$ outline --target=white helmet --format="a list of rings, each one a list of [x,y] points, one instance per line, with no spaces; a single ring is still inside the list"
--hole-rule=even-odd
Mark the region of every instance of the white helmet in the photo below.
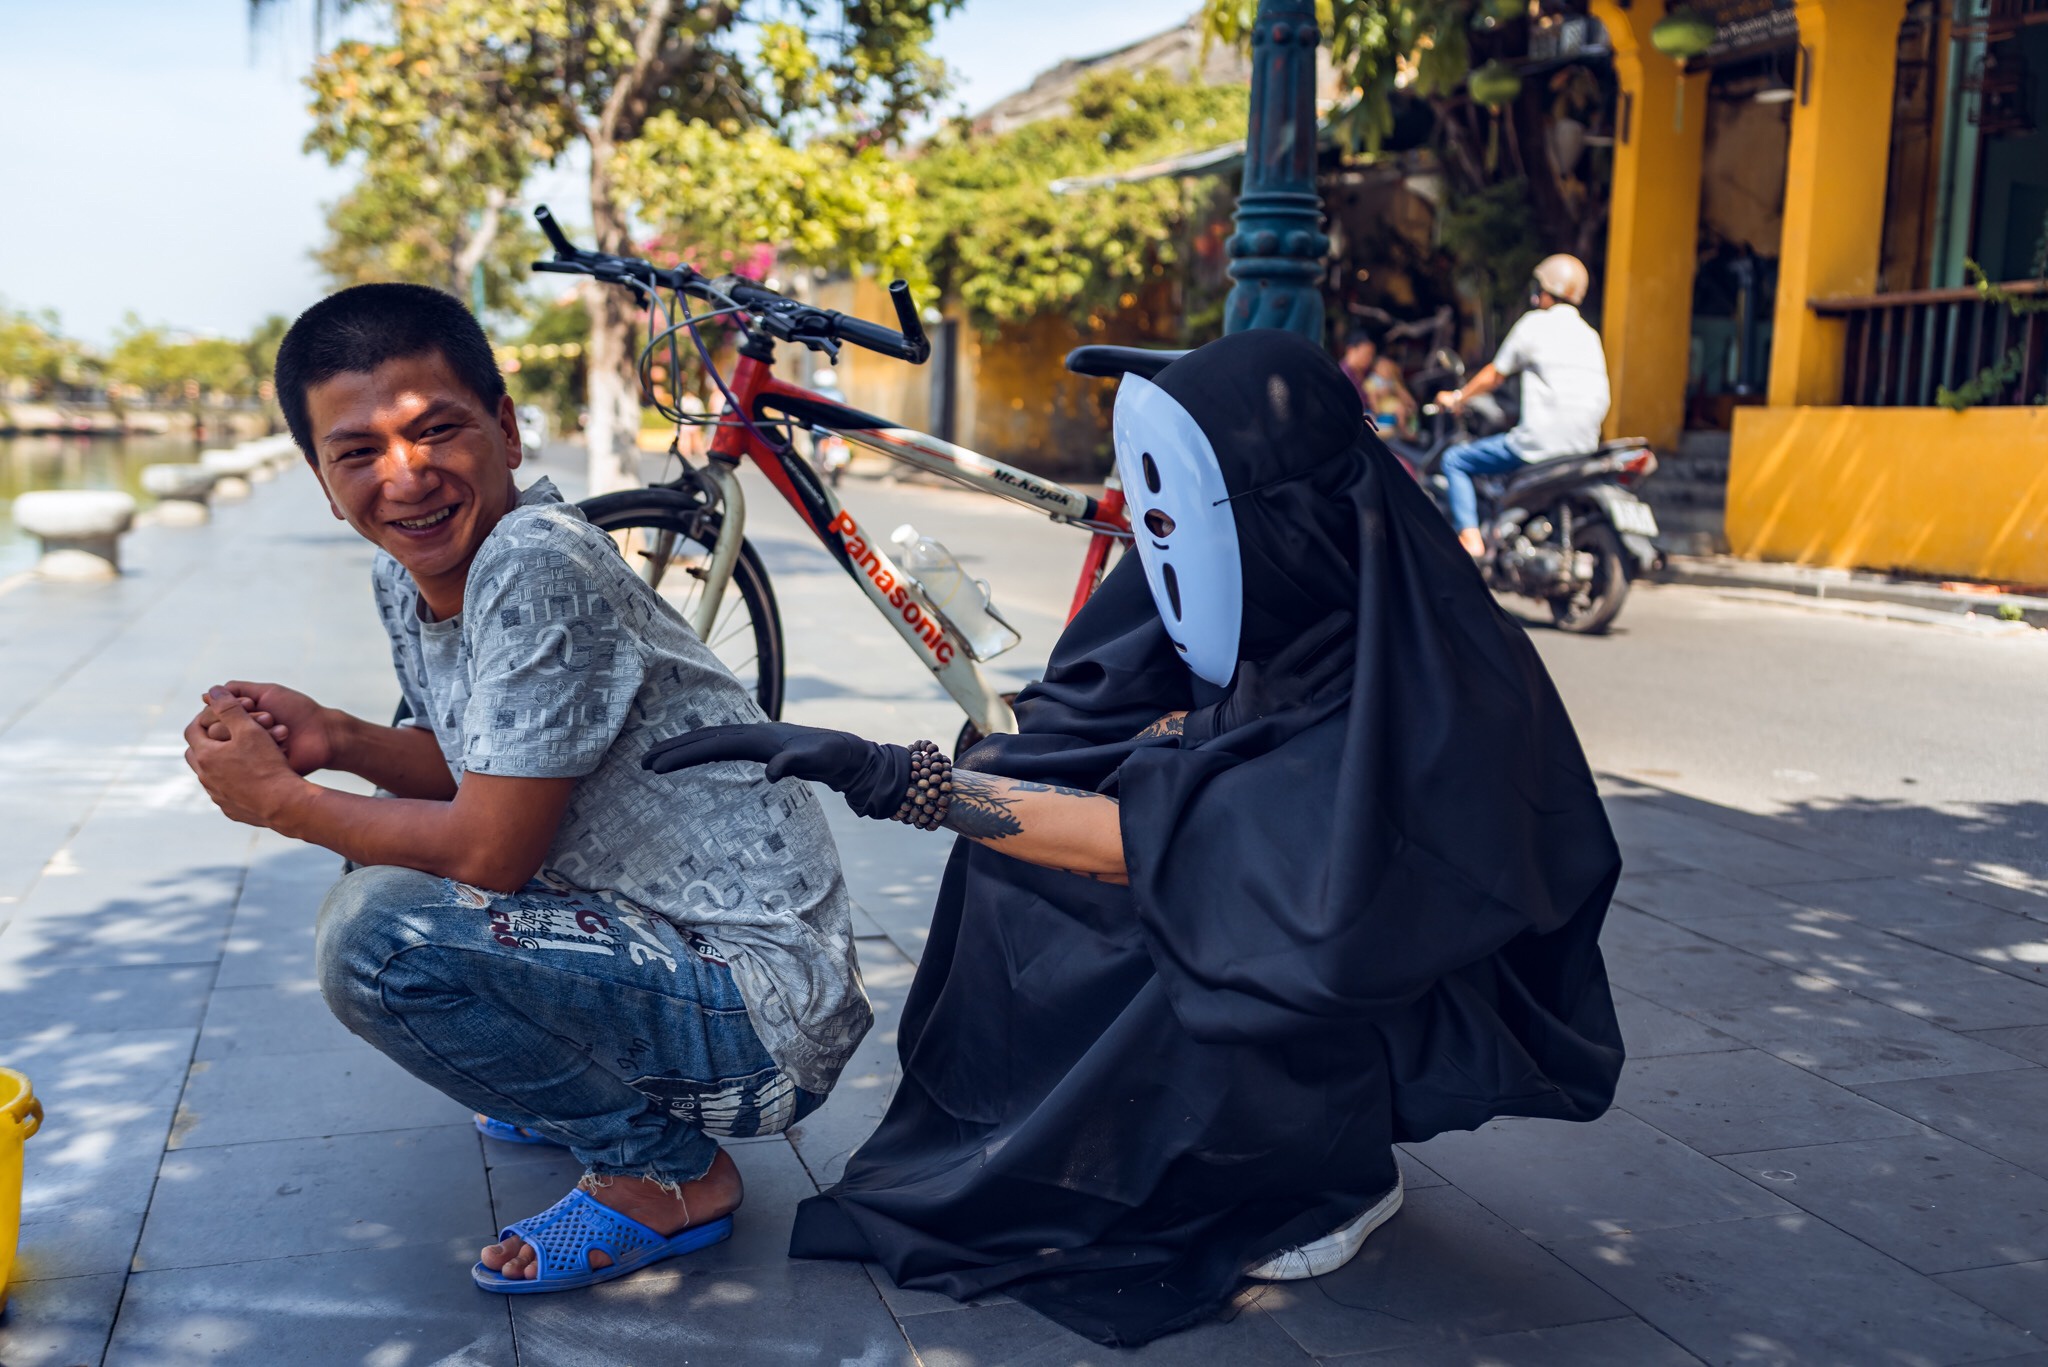
[[[1590,281],[1588,270],[1578,258],[1567,254],[1554,254],[1544,259],[1534,268],[1533,277],[1538,288],[1563,302],[1577,306],[1583,301],[1588,290]]]

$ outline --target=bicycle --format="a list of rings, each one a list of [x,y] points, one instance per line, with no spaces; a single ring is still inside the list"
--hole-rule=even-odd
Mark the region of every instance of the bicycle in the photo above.
[[[613,534],[643,579],[659,591],[678,569],[688,580],[676,605],[701,637],[753,690],[769,718],[781,714],[785,665],[780,618],[766,567],[745,535],[745,504],[737,472],[750,459],[967,716],[956,750],[985,735],[1016,729],[1010,701],[982,675],[975,646],[930,594],[858,521],[800,451],[796,435],[822,431],[978,491],[1013,502],[1090,533],[1068,618],[1087,602],[1109,567],[1112,549],[1131,541],[1124,499],[1113,475],[1098,498],[782,380],[772,373],[776,344],[798,344],[833,358],[847,344],[922,365],[931,350],[904,281],[889,286],[898,330],[798,301],[739,276],[706,277],[685,263],[665,269],[646,261],[575,248],[543,205],[534,213],[555,254],[533,270],[581,275],[634,290],[648,305],[648,338],[639,355],[643,395],[679,427],[702,420],[715,429],[704,463],[694,467],[672,446],[682,470],[673,480],[584,500],[579,506],[595,525]],[[720,413],[698,420],[662,400],[652,372],[656,356],[667,346],[670,378],[680,374],[680,334],[686,334],[725,403]],[[1182,353],[1102,346],[1078,348],[1066,361],[1075,372],[1111,378],[1133,370],[1149,376]],[[699,327],[718,317],[735,318],[744,327],[732,378],[720,376]],[[710,313],[693,313],[691,298],[713,305]]]

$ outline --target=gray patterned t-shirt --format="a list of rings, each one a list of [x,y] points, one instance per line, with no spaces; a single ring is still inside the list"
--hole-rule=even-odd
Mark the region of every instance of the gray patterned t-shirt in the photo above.
[[[378,554],[372,580],[403,693],[418,725],[431,727],[453,773],[579,779],[543,868],[579,888],[618,894],[707,939],[729,963],[758,1035],[777,1064],[806,1091],[826,1092],[872,1021],[855,963],[848,897],[833,840],[814,791],[803,782],[768,783],[758,764],[718,763],[663,776],[643,770],[640,760],[655,742],[700,727],[765,719],[752,696],[665,601],[633,572],[611,541],[542,478],[492,530],[470,567],[460,617],[427,622],[412,577],[387,554]]]

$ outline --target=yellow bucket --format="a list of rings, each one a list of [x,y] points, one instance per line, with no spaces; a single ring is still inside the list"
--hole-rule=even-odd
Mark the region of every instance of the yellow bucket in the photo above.
[[[41,1103],[35,1098],[28,1078],[16,1071],[0,1067],[0,1308],[4,1308],[18,1243],[23,1178],[24,1140],[36,1133],[43,1117]]]

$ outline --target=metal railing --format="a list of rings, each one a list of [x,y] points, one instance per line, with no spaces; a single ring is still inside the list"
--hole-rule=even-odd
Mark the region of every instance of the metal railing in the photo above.
[[[1961,391],[1972,385],[1974,406],[2010,406],[2037,403],[2048,386],[2048,312],[2022,313],[1971,288],[1916,291],[1811,301],[1815,314],[1847,321],[1841,404],[1851,406],[1934,407],[1942,390]],[[2048,292],[2048,284],[2037,281],[2000,286],[2003,293],[2031,301]]]

